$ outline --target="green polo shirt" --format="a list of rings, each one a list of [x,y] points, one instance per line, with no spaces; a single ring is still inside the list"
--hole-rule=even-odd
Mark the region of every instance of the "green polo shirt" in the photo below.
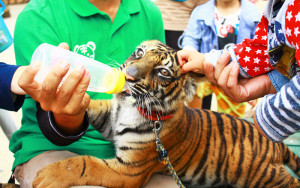
[[[32,0],[26,6],[17,19],[14,36],[14,44],[16,56],[16,61],[18,65],[28,65],[35,49],[42,43],[48,43],[53,45],[57,45],[62,42],[68,42],[70,50],[84,55],[106,64],[116,67],[122,64],[142,41],[155,39],[165,42],[163,25],[160,10],[149,0],[122,0],[113,24],[110,18],[106,13],[100,11],[87,0]],[[92,155],[101,158],[109,158],[114,157],[115,153],[113,144],[105,140],[98,131],[94,130],[91,125],[85,135],[79,140],[67,146],[58,146],[53,144],[45,138],[38,126],[36,116],[36,102],[27,95],[22,108],[23,115],[21,128],[16,132],[12,136],[9,147],[14,154],[15,160],[13,165],[13,169],[18,165],[27,161],[41,153],[50,150],[67,150],[82,155]],[[112,97],[111,95],[88,92],[92,99],[108,99]]]

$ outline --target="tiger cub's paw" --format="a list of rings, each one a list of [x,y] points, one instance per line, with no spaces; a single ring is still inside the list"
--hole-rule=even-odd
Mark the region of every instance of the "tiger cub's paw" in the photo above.
[[[37,175],[33,182],[33,188],[67,188],[72,185],[75,185],[74,177],[73,170],[72,171],[70,166],[68,169],[68,164],[63,164],[66,162],[64,161],[58,161],[60,162],[53,163],[40,170],[37,174]]]

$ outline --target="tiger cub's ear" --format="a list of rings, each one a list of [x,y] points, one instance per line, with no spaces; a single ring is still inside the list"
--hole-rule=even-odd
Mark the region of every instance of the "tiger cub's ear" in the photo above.
[[[205,74],[197,73],[193,72],[189,72],[189,74],[191,78],[195,83],[197,85],[196,90],[197,90],[199,84],[203,83],[208,82],[207,78],[206,78]]]
[[[205,82],[207,82],[207,80],[204,74],[197,73],[193,72],[189,72],[185,74],[186,80],[185,85],[184,83],[183,87],[185,94],[187,103],[188,102],[192,101],[197,89],[199,84]]]

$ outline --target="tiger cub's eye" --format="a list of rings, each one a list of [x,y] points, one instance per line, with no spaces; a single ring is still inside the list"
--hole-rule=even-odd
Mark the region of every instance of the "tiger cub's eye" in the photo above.
[[[166,69],[161,69],[160,72],[163,76],[170,76],[170,72]]]
[[[144,50],[139,48],[139,49],[136,50],[135,54],[136,58],[142,58],[143,57],[145,53],[144,54]]]

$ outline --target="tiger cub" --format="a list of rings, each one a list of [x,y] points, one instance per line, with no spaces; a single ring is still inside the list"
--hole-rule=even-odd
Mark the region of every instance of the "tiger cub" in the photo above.
[[[126,187],[130,188],[141,187],[146,184],[152,174],[158,172],[167,172],[167,166],[158,160],[159,155],[156,149],[156,134],[160,138],[162,144],[166,150],[172,165],[183,183],[187,185],[197,185],[207,187],[216,187],[224,185],[236,187],[296,187],[300,185],[297,179],[292,176],[286,171],[284,164],[288,165],[296,174],[300,176],[300,159],[282,143],[273,143],[262,136],[259,133],[251,123],[231,116],[206,110],[190,109],[184,104],[192,99],[195,93],[197,77],[193,73],[181,74],[180,67],[177,60],[176,51],[158,41],[147,41],[142,43],[120,68],[126,75],[127,90],[114,96],[114,100],[96,100],[91,102],[88,111],[91,124],[106,137],[115,143],[116,149],[116,157],[112,159],[100,159],[90,156],[80,156],[68,159],[52,164],[41,170],[34,182],[35,187],[68,187],[72,185],[99,185],[107,187]],[[153,132],[156,123],[161,123],[161,131]]]

